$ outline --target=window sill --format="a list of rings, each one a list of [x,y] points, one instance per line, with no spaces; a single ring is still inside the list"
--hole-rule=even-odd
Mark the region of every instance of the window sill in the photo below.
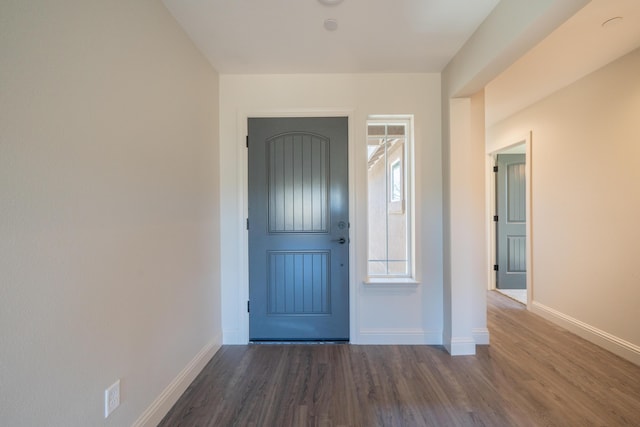
[[[378,285],[401,286],[403,285],[408,286],[415,286],[421,284],[413,278],[395,278],[373,277],[368,277],[362,282],[366,285]]]

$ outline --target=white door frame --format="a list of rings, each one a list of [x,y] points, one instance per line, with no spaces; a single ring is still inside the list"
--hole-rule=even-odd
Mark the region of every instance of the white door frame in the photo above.
[[[533,290],[533,255],[532,250],[533,246],[532,231],[533,227],[532,206],[532,132],[530,132],[521,138],[507,142],[498,149],[487,153],[486,160],[486,200],[487,248],[488,266],[490,267],[496,264],[496,224],[493,220],[493,216],[496,215],[496,201],[495,174],[492,169],[496,163],[497,155],[515,146],[525,143],[525,188],[526,230],[526,262],[527,266],[526,277],[527,299],[527,309],[530,309],[532,304],[534,295]],[[492,290],[496,289],[496,273],[492,268],[488,268],[488,289]]]
[[[240,111],[237,116],[237,132],[238,138],[237,145],[238,173],[242,190],[241,208],[244,218],[248,218],[248,153],[245,143],[245,139],[248,134],[248,118],[313,117],[348,117],[348,170],[349,208],[349,223],[354,224],[356,206],[355,199],[356,190],[355,185],[355,164],[354,113],[353,109],[345,108],[343,109],[297,109],[275,110]],[[240,314],[239,335],[240,342],[249,343],[249,316],[245,302],[249,300],[248,259],[248,233],[247,229],[242,229],[238,237],[241,244],[240,282],[238,288],[239,304],[238,309]],[[349,313],[350,343],[356,343],[358,327],[357,323],[356,284],[357,239],[355,237],[355,227],[350,227],[349,232],[350,241],[349,250]]]

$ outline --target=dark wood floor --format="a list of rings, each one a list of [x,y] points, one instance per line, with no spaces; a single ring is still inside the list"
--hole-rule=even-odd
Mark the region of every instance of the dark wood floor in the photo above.
[[[520,426],[640,426],[640,368],[524,310],[523,306],[492,291],[489,295],[488,320],[492,345],[479,347],[477,356],[450,357],[441,347],[424,346],[278,345],[223,346],[163,420],[160,426]]]

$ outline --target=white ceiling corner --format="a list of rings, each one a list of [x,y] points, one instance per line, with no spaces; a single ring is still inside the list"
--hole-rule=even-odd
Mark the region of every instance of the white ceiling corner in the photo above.
[[[538,101],[626,54],[640,47],[640,0],[591,0],[588,4],[569,19],[485,87],[485,111],[486,125],[490,126]],[[619,15],[624,19],[615,25],[603,28],[602,23],[611,18]]]

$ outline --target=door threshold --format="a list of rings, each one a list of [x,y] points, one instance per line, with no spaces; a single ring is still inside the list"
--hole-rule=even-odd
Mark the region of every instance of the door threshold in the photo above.
[[[281,341],[277,340],[251,340],[248,344],[263,345],[332,345],[349,344],[349,340],[285,340]]]

